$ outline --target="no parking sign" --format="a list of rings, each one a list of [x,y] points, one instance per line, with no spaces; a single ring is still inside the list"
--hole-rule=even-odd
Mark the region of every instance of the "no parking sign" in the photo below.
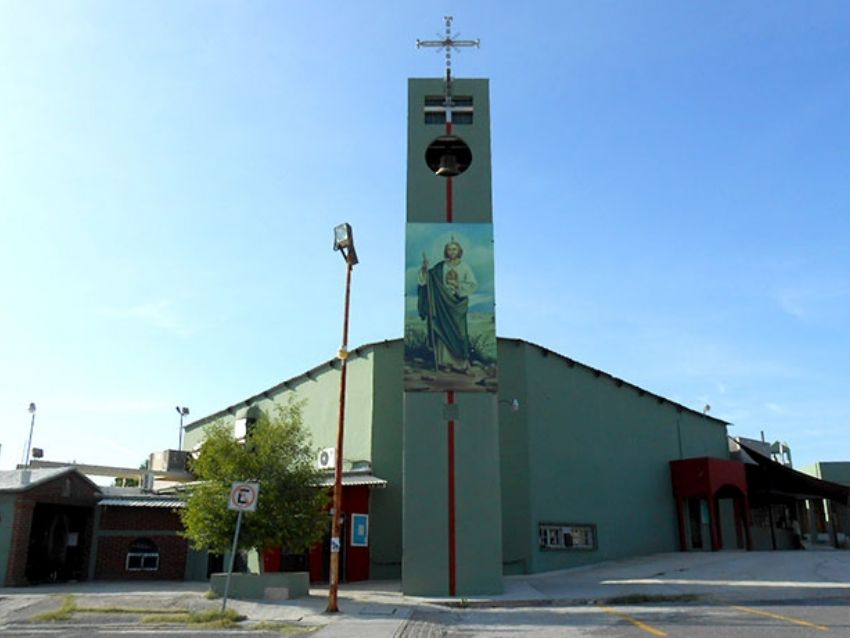
[[[233,482],[228,503],[228,509],[236,511],[243,511],[252,512],[256,511],[258,499],[259,487],[259,483],[253,482]]]
[[[243,512],[252,512],[256,511],[258,499],[259,487],[259,483],[255,482],[233,482],[228,502],[228,509],[233,510],[238,512],[232,548],[230,555],[230,560],[222,603],[221,611],[225,612],[235,557],[237,550],[239,533],[241,525]]]

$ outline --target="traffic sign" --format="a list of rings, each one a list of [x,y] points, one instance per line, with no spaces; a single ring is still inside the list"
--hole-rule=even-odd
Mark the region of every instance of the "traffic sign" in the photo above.
[[[253,482],[233,482],[228,504],[228,510],[253,512],[256,511],[258,499],[259,487],[259,483]]]

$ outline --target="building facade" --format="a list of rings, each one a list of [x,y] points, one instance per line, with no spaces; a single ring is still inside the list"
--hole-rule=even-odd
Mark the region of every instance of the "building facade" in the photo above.
[[[192,551],[181,534],[182,526],[177,512],[184,504],[179,498],[144,493],[140,490],[99,487],[73,466],[47,469],[24,469],[0,472],[0,582],[6,586],[20,586],[44,583],[91,580],[178,580],[207,578],[207,553]]]
[[[680,549],[680,535],[670,462],[705,457],[730,462],[725,422],[693,410],[535,344],[516,339],[498,339],[500,375],[498,396],[498,481],[489,489],[480,489],[469,498],[495,499],[502,514],[496,528],[460,514],[457,523],[470,535],[500,537],[500,575],[543,572],[607,560]],[[371,489],[358,506],[369,517],[368,578],[401,578],[410,510],[404,503],[405,463],[413,457],[433,471],[417,476],[418,490],[435,494],[434,500],[418,502],[415,520],[431,517],[445,522],[442,500],[444,462],[432,447],[404,440],[402,340],[368,344],[349,353],[344,469],[349,480],[360,472],[385,486]],[[303,419],[316,450],[333,447],[336,435],[339,383],[339,362],[334,359],[186,427],[186,449],[201,445],[204,427],[220,419],[233,425],[252,408],[267,411],[292,399],[304,400]],[[456,481],[476,480],[475,450],[471,462],[458,465]],[[720,507],[716,516],[725,517],[726,539],[735,539],[734,511]],[[429,557],[434,564],[448,562],[446,545],[437,543]],[[457,429],[465,428],[464,409],[457,412]],[[353,550],[349,533],[346,550]]]

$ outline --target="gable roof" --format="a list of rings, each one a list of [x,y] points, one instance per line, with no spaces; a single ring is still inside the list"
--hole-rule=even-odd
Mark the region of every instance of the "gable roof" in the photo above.
[[[84,481],[89,484],[96,493],[100,493],[100,488],[86,476],[72,466],[56,468],[41,468],[19,469],[7,471],[0,471],[0,492],[6,492],[10,493],[27,491],[35,487],[72,473],[77,475]]]
[[[524,345],[538,349],[545,356],[551,354],[563,361],[570,367],[576,366],[593,374],[598,378],[608,379],[619,387],[625,386],[632,389],[642,396],[646,395],[655,399],[660,403],[667,403],[679,410],[697,415],[724,427],[731,423],[700,412],[642,388],[603,371],[582,363],[532,342],[518,338],[498,337],[497,342]],[[240,408],[247,408],[265,399],[270,399],[275,395],[302,381],[314,379],[318,373],[338,367],[338,358],[333,358],[300,374],[285,380],[244,400],[188,424],[186,428],[193,428],[229,415],[233,417]],[[380,346],[387,346],[403,342],[400,338],[367,343],[351,350],[348,355],[350,360]]]
[[[726,426],[730,423],[683,405],[624,380],[598,369],[551,350],[532,342],[517,338],[499,337],[497,341],[513,343],[517,345],[524,344],[537,349],[545,356],[552,355],[563,361],[570,367],[576,367],[591,373],[596,377],[607,379],[618,387],[626,387],[636,391],[641,397],[645,395],[655,399],[661,404],[666,403],[674,407],[679,411],[684,411],[697,415],[718,425]]]

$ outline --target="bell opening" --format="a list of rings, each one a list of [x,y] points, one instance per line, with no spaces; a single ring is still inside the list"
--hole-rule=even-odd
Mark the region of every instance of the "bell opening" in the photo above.
[[[472,154],[467,144],[460,138],[456,136],[442,136],[435,139],[426,149],[425,160],[430,170],[436,175],[442,177],[455,177],[467,170],[472,160]]]

